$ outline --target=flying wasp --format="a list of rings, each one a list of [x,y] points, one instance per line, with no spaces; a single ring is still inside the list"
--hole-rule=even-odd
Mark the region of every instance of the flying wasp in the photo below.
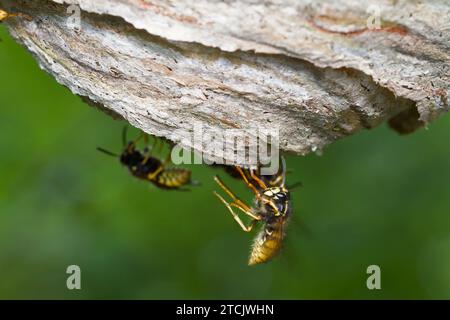
[[[250,169],[246,169],[236,166],[233,168],[240,174],[246,185],[255,193],[255,206],[251,207],[232,192],[217,175],[214,179],[222,189],[232,198],[232,202],[227,202],[218,192],[213,192],[225,205],[236,221],[245,232],[251,232],[258,222],[262,222],[262,228],[255,238],[254,241],[248,263],[250,266],[267,262],[279,253],[285,234],[285,229],[292,212],[292,204],[289,191],[285,184],[285,177],[286,171],[284,158],[282,158],[282,166],[278,173],[272,176],[262,176],[258,174],[259,170]],[[250,223],[247,227],[239,216],[234,212],[233,207],[239,209],[252,219]]]
[[[181,188],[187,185],[197,184],[191,180],[191,171],[186,169],[178,168],[168,168],[167,166],[170,162],[170,152],[165,161],[162,161],[156,157],[152,156],[148,148],[144,149],[144,152],[136,148],[137,142],[143,138],[147,140],[148,136],[142,133],[136,140],[127,142],[127,128],[125,127],[122,134],[122,140],[124,148],[122,153],[119,155],[102,148],[97,148],[99,151],[111,156],[119,158],[120,162],[129,169],[130,173],[137,178],[148,181],[152,183],[159,188],[171,190],[186,190]],[[154,148],[156,144],[156,139],[155,143]]]

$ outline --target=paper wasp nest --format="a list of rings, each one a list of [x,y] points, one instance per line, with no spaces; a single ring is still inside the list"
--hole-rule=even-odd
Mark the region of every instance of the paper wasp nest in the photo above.
[[[24,1],[0,0],[1,7],[29,15],[31,19],[10,19],[6,21],[13,36],[32,52],[41,66],[74,93],[151,134],[190,144],[185,138],[195,122],[209,129],[279,129],[281,150],[302,154],[321,149],[328,144],[365,128],[371,128],[387,121],[400,132],[411,132],[435,119],[449,109],[450,57],[450,4],[444,1],[384,1],[352,0],[326,1],[280,0],[276,1],[146,0],[42,0]],[[74,5],[80,9],[79,26],[73,26]],[[233,159],[233,148],[228,148],[224,158]],[[196,145],[199,151],[204,151],[207,145]]]

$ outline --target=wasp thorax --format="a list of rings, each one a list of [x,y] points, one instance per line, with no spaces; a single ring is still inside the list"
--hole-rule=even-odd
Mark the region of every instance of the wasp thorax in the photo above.
[[[289,192],[286,188],[282,187],[272,187],[264,190],[261,197],[261,203],[263,206],[266,213],[272,214],[276,216],[279,216],[287,214],[289,207]]]
[[[140,152],[133,149],[127,149],[121,154],[120,159],[120,160],[124,165],[129,166],[136,166],[140,164],[144,158],[144,157]]]
[[[272,188],[268,188],[263,191],[263,195],[269,198],[271,198],[275,200],[284,200],[286,197],[288,192],[286,188],[282,187],[270,187]]]

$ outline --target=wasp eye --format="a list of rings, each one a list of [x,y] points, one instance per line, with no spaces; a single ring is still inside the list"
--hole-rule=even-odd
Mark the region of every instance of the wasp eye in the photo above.
[[[278,208],[279,213],[283,214],[285,209],[285,207],[284,203],[278,203],[277,205],[276,203],[277,210]]]

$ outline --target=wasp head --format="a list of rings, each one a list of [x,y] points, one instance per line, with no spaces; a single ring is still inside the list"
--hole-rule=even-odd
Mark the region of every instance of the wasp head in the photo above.
[[[278,217],[288,215],[290,208],[289,204],[290,200],[290,195],[288,190],[284,187],[271,187],[264,190],[261,195],[260,202],[264,206],[265,212],[269,213],[274,216]]]
[[[120,161],[125,165],[130,167],[132,166],[136,166],[140,163],[141,163],[144,158],[142,154],[142,153],[137,150],[136,150],[134,142],[130,142],[122,153],[120,157]]]

